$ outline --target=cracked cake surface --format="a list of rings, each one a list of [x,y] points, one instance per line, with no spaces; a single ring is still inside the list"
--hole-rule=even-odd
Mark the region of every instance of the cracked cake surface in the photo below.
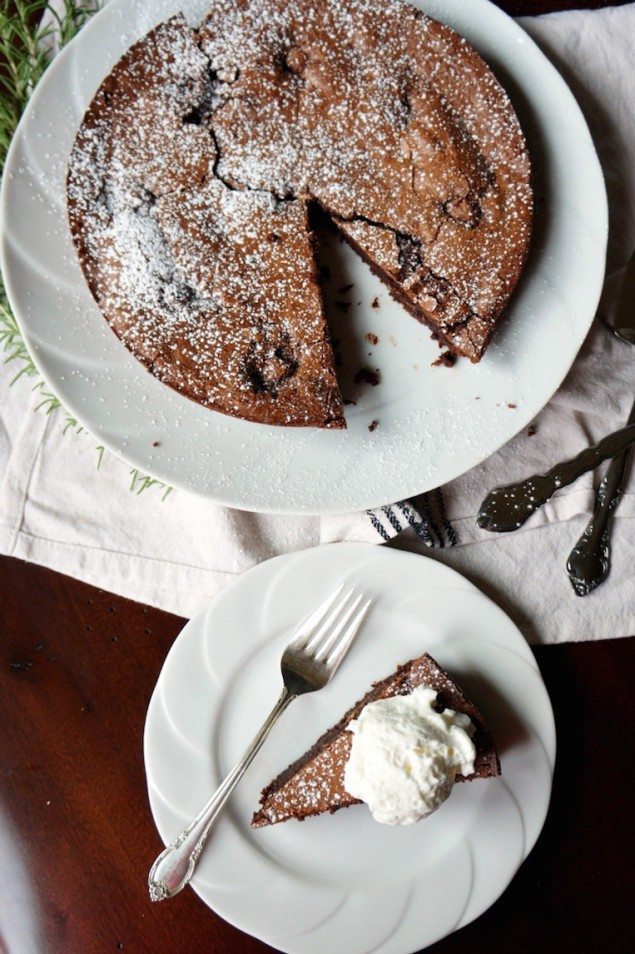
[[[216,0],[198,30],[191,30],[181,15],[161,24],[127,51],[101,86],[81,124],[68,166],[68,208],[71,230],[90,289],[113,330],[156,377],[195,400],[227,414],[263,423],[328,427],[346,426],[323,309],[308,211],[317,202],[400,302],[455,354],[480,360],[519,276],[529,245],[532,205],[529,162],[524,139],[510,101],[487,66],[463,38],[399,0]]]
[[[500,776],[500,763],[494,741],[479,711],[445,670],[428,654],[424,654],[400,667],[390,676],[374,684],[368,693],[347,711],[339,722],[324,733],[306,753],[288,767],[262,791],[259,809],[252,818],[252,827],[258,828],[286,821],[292,818],[299,820],[361,803],[346,791],[344,783],[345,770],[352,746],[352,734],[346,727],[357,717],[368,703],[398,695],[408,695],[421,685],[435,689],[439,706],[467,714],[475,727],[473,739],[476,750],[473,773],[469,776],[457,775],[456,782]]]

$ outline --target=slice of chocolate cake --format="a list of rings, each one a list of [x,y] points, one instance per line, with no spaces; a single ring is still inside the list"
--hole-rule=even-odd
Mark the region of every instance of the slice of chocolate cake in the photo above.
[[[469,776],[456,775],[457,782],[488,778],[500,775],[500,765],[494,741],[478,710],[451,678],[427,653],[399,667],[392,675],[373,685],[370,691],[349,710],[336,725],[323,734],[303,756],[293,763],[264,789],[261,796],[261,807],[254,815],[251,823],[253,827],[264,827],[294,818],[301,819],[361,803],[344,788],[344,776],[352,745],[352,734],[347,728],[350,722],[358,718],[364,707],[373,702],[395,696],[406,696],[422,685],[436,691],[438,707],[467,715],[474,726],[472,740],[475,749],[474,770]]]

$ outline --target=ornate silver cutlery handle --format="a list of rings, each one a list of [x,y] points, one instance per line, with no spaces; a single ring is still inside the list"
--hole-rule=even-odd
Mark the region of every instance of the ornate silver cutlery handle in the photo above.
[[[596,495],[596,504],[592,518],[570,554],[567,564],[567,572],[575,592],[580,596],[586,595],[605,580],[610,570],[610,541],[613,516],[621,499],[628,472],[632,449],[625,451],[613,459]],[[633,423],[635,419],[635,403],[631,410],[628,423]]]
[[[635,424],[631,424],[610,434],[595,445],[585,449],[575,457],[557,465],[544,475],[534,475],[521,482],[494,489],[483,501],[477,517],[477,526],[492,532],[509,532],[518,528],[560,488],[568,485],[603,461],[628,450],[635,442]]]
[[[211,798],[191,823],[157,858],[150,871],[148,881],[151,900],[158,901],[173,897],[189,882],[212,825],[224,805],[264,742],[277,720],[292,700],[296,697],[285,688],[270,714],[242,757],[226,777]]]

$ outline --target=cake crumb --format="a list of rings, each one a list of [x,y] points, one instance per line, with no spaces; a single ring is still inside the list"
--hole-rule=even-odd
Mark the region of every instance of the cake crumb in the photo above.
[[[379,297],[375,297],[371,303],[371,307],[377,310],[380,306],[380,302]]]
[[[527,436],[531,437],[535,435],[537,431],[537,428],[535,424],[531,424],[528,428],[527,432]]]
[[[371,344],[376,345],[379,343],[379,337],[375,334],[370,332],[366,334],[366,340],[370,342]]]
[[[437,366],[452,367],[456,362],[456,356],[448,351],[444,351],[438,358],[432,362],[432,366]]]
[[[152,442],[152,446],[155,447],[159,447],[160,445],[160,441],[156,440]]]
[[[354,377],[354,383],[362,383],[369,384],[374,387],[380,383],[381,377],[379,369],[373,369],[366,367],[361,367]]]
[[[510,409],[515,409],[517,408],[517,404],[513,403],[507,403],[507,407]]]
[[[373,432],[377,427],[379,422],[377,421],[379,420],[374,419],[368,426],[368,428],[369,432]]]

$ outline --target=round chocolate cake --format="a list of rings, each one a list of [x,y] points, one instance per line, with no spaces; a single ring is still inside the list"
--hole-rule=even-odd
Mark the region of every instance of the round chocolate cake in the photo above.
[[[509,99],[485,63],[464,39],[401,0],[216,0],[199,30],[191,30],[181,15],[159,25],[127,52],[98,90],[80,127],[69,162],[68,207],[71,230],[90,289],[113,330],[156,377],[203,405],[250,421],[291,426],[344,427],[345,423],[315,262],[309,212],[316,203],[407,309],[455,354],[480,360],[522,270],[530,240],[532,203],[527,147]]]

